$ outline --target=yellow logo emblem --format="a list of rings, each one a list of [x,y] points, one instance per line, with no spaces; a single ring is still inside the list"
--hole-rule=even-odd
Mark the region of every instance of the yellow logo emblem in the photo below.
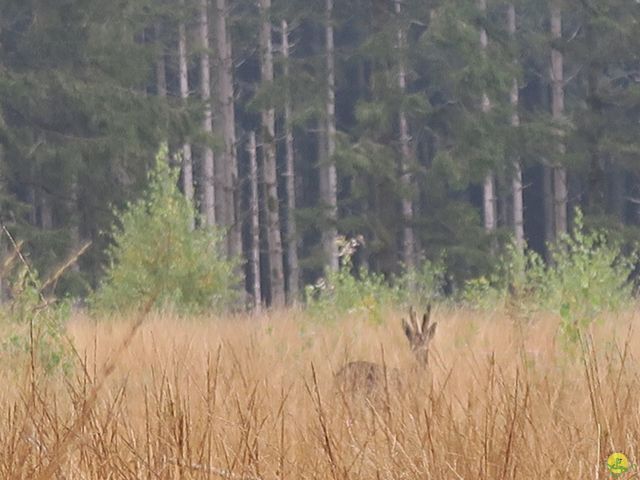
[[[607,467],[611,473],[615,478],[623,474],[629,470],[629,461],[625,454],[616,452],[612,454],[608,457],[607,463]]]

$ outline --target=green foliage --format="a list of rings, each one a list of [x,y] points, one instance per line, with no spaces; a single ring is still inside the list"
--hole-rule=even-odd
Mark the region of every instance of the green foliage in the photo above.
[[[0,312],[0,346],[2,354],[19,363],[33,362],[33,367],[40,367],[47,375],[61,369],[66,372],[73,364],[72,354],[65,339],[65,326],[70,316],[71,305],[69,300],[56,301],[45,299],[41,293],[42,284],[36,273],[23,265],[16,273],[12,285],[12,301],[4,306]]]
[[[308,310],[311,316],[319,320],[328,321],[339,320],[346,315],[365,313],[375,323],[382,323],[384,319],[383,314],[385,308],[399,303],[401,296],[400,290],[396,287],[389,285],[382,274],[370,273],[365,269],[361,269],[358,278],[351,274],[352,267],[350,258],[344,258],[341,268],[336,272],[331,272],[314,285],[308,285],[305,289],[305,294]]]
[[[529,249],[519,250],[514,241],[506,245],[505,252],[499,259],[492,272],[487,275],[481,275],[466,282],[462,294],[462,298],[465,303],[476,308],[489,309],[504,306],[509,300],[517,300],[519,309],[529,311],[529,305],[538,305],[538,296],[542,294],[542,288],[548,280],[544,261],[541,256],[534,251]]]
[[[526,230],[532,245],[542,243],[543,183],[538,170],[548,162],[566,167],[571,180],[570,197],[578,198],[592,225],[640,237],[635,206],[640,149],[637,132],[640,91],[637,62],[640,40],[636,1],[620,0],[601,2],[562,1],[563,40],[551,40],[548,2],[515,1],[516,33],[507,32],[506,2],[487,2],[486,10],[467,0],[403,0],[398,14],[392,2],[353,1],[334,4],[335,78],[337,136],[338,230],[365,234],[373,272],[384,273],[386,285],[396,283],[398,234],[404,223],[398,209],[403,198],[414,201],[414,236],[428,258],[435,259],[446,253],[447,280],[454,291],[470,278],[477,278],[466,288],[472,305],[512,301],[503,280],[514,259],[509,252],[492,274],[488,273],[498,261],[490,245],[509,228],[509,187],[514,159],[522,165],[525,179]],[[115,222],[110,205],[121,211],[129,200],[140,197],[159,142],[166,139],[173,145],[192,144],[196,162],[204,144],[221,151],[222,137],[202,133],[203,102],[195,95],[178,102],[178,69],[172,64],[165,70],[168,96],[162,97],[153,77],[161,52],[167,61],[176,57],[178,23],[193,24],[198,6],[190,0],[179,6],[170,2],[75,0],[60,2],[5,0],[0,18],[0,191],[2,219],[29,247],[30,260],[38,271],[46,273],[86,239],[94,243],[73,272],[66,272],[57,284],[56,293],[83,296],[100,284],[111,236],[101,234]],[[273,26],[288,20],[291,49],[289,59],[274,54],[275,72],[289,71],[268,85],[260,80],[258,38],[261,19],[256,2],[235,2],[227,26],[234,67],[236,129],[239,133],[257,130],[259,111],[268,106],[282,112],[286,100],[290,104],[296,155],[296,213],[302,275],[308,281],[322,270],[324,258],[318,244],[319,233],[331,223],[320,203],[318,165],[326,161],[327,68],[325,3],[297,0],[275,1],[269,14]],[[551,118],[548,73],[552,45],[564,53],[566,109],[561,120]],[[497,177],[501,230],[488,236],[482,226],[481,182],[489,171]],[[406,114],[411,156],[407,164],[411,188],[401,181],[399,112]],[[510,92],[515,78],[519,82],[519,127],[511,127]],[[530,276],[536,271],[550,282],[540,260],[528,251],[522,259]],[[242,166],[244,140],[238,135],[240,167],[236,193],[243,199],[248,191]],[[190,293],[176,289],[168,301],[202,306],[202,298],[184,300]],[[187,42],[190,69],[198,62],[200,46]],[[528,283],[514,288],[520,296],[531,297]],[[480,28],[488,33],[486,50],[480,46]],[[484,93],[490,101],[490,112],[481,107]],[[405,72],[405,86],[398,84],[400,66]],[[566,153],[559,155],[558,140],[562,138]],[[377,285],[368,272],[365,280]]]
[[[585,227],[582,212],[577,208],[571,235],[564,235],[552,248],[552,261],[547,267],[539,255],[531,251],[522,252],[514,246],[510,246],[493,273],[487,277],[481,277],[467,283],[463,297],[469,304],[482,308],[495,308],[509,301],[522,311],[543,310],[555,312],[561,316],[561,336],[571,344],[578,340],[580,331],[596,320],[602,313],[620,310],[632,301],[632,285],[629,279],[638,258],[636,253],[624,254],[620,247],[620,243],[599,230],[588,231]]]
[[[352,274],[352,256],[355,245],[352,240],[339,239],[342,261],[341,268],[336,272],[329,272],[325,278],[313,285],[308,285],[305,289],[307,308],[312,317],[325,321],[338,320],[346,315],[365,313],[373,323],[383,323],[386,309],[413,304],[424,305],[443,296],[442,288],[444,283],[444,263],[441,261],[433,263],[427,260],[422,261],[418,268],[405,270],[401,275],[387,279],[383,275],[370,272],[363,268],[358,271],[357,276]]]
[[[548,299],[548,305],[561,313],[562,321],[561,330],[567,340],[574,343],[578,338],[579,331],[597,319],[603,313],[609,311],[617,311],[631,304],[632,286],[629,278],[637,261],[637,252],[625,256],[621,251],[619,242],[608,238],[603,231],[584,232],[582,212],[577,210],[573,234],[564,236],[554,250],[552,255],[557,266],[551,270],[550,280],[551,286],[545,293]]]
[[[103,285],[95,294],[92,302],[95,308],[105,311],[124,310],[139,307],[154,298],[156,307],[170,307],[182,312],[193,312],[211,308],[219,309],[230,305],[235,299],[234,288],[237,282],[234,271],[235,263],[224,258],[221,245],[222,239],[220,232],[210,228],[201,228],[195,231],[191,231],[191,220],[198,214],[176,187],[178,172],[167,165],[167,147],[163,146],[156,159],[155,168],[150,172],[148,188],[143,198],[132,204],[119,216],[120,225],[113,228],[113,244],[109,250],[110,262]]]
[[[396,285],[400,293],[400,299],[404,305],[416,305],[425,306],[435,301],[444,300],[444,293],[443,289],[446,279],[446,259],[443,257],[434,262],[424,258],[415,268],[405,268],[402,274],[394,279],[393,284]]]

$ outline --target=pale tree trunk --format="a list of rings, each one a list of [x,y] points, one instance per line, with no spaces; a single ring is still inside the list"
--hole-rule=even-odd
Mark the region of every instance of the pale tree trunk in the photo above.
[[[515,158],[513,162],[514,171],[511,185],[513,206],[513,218],[514,234],[517,247],[522,251],[525,245],[524,228],[523,188],[522,181],[522,171],[519,159]],[[511,121],[511,125],[516,128],[520,126],[519,109],[519,87],[517,78],[514,77],[510,93],[510,102],[512,110]],[[516,31],[516,12],[514,4],[512,3],[508,5],[507,20],[508,34],[514,39]]]
[[[266,205],[267,233],[271,296],[271,306],[278,307],[285,305],[283,254],[279,214],[279,201],[277,187],[276,153],[275,146],[275,111],[271,106],[262,111],[263,172],[266,195]],[[270,18],[271,12],[271,0],[260,0],[261,20],[260,39],[262,54],[261,70],[262,82],[267,85],[272,84],[274,76],[273,69],[272,35]]]
[[[612,206],[613,211],[621,225],[625,224],[626,180],[625,171],[618,165],[614,165],[611,182]]]
[[[0,222],[0,262],[4,263],[7,254],[8,254],[6,234],[3,229],[4,223]],[[4,278],[2,274],[8,273],[0,271],[0,305],[4,303],[5,299],[5,285]],[[4,149],[2,145],[0,145],[0,164],[4,164]],[[0,111],[0,127],[5,127],[3,120],[2,115]]]
[[[560,165],[560,162],[555,162],[553,173],[553,186],[555,229],[554,235],[556,240],[563,234],[567,232],[567,203],[568,199],[567,178],[567,173],[565,168]],[[552,115],[553,119],[557,121],[561,121],[564,115],[564,87],[563,56],[562,52],[556,49],[552,48],[551,53],[551,69]],[[551,33],[553,41],[562,39],[562,17],[560,0],[551,0]],[[564,141],[560,137],[558,147],[560,156],[564,156],[565,148]]]
[[[328,267],[332,271],[337,271],[339,264],[338,258],[337,237],[337,176],[335,163],[336,139],[335,106],[335,64],[333,16],[333,0],[326,0],[325,17],[325,38],[327,79],[326,116],[326,158],[321,158],[319,174],[322,180],[320,184],[321,188],[320,194],[322,202],[327,210],[328,225],[322,232],[322,244]]]
[[[213,131],[213,126],[211,102],[209,39],[208,0],[200,0],[200,23],[199,28],[201,53],[200,62],[200,81],[201,99],[204,105],[204,113],[202,123],[202,127],[208,141]],[[201,211],[205,225],[212,226],[215,224],[215,199],[214,176],[214,156],[212,148],[208,145],[203,145],[203,156],[201,164],[201,178],[202,196]]]
[[[70,186],[70,196],[69,207],[70,211],[74,212],[76,216],[72,218],[70,226],[70,234],[72,246],[72,251],[77,251],[81,244],[81,234],[80,227],[82,219],[80,209],[78,190],[78,175],[75,174]],[[75,272],[79,272],[80,268],[78,262],[74,262],[70,269]]]
[[[241,226],[237,209],[239,195],[237,188],[238,167],[237,162],[235,122],[233,73],[233,62],[231,44],[231,40],[227,32],[227,0],[216,0],[216,28],[217,50],[219,58],[219,99],[221,110],[224,141],[224,151],[220,159],[221,174],[223,178],[222,189],[223,204],[221,208],[223,215],[221,219],[227,232],[228,257],[239,257],[242,249]]]
[[[166,98],[167,94],[165,51],[162,35],[162,23],[158,20],[154,26],[155,41],[156,47],[156,62],[155,64],[157,95],[162,98]]]
[[[0,229],[0,261],[4,262],[8,254],[9,250],[7,247],[7,239],[5,238],[6,234]],[[0,271],[0,305],[4,304],[6,299],[5,292],[5,276],[9,272]]]
[[[554,204],[553,181],[553,170],[545,160],[543,164],[543,195],[544,217],[544,223],[545,241],[547,245],[545,249],[546,253],[546,258],[549,262],[551,259],[550,252],[548,247],[554,240],[555,231],[554,224]]]
[[[413,225],[414,207],[413,202],[410,197],[412,186],[412,178],[410,170],[411,157],[410,136],[408,123],[405,112],[402,108],[399,113],[399,129],[401,150],[400,177],[401,184],[404,190],[401,205],[403,225],[402,240],[402,259],[404,264],[407,269],[412,269],[415,265],[415,245]],[[398,86],[402,94],[406,89],[406,75],[404,59],[405,38],[405,34],[401,24],[401,0],[394,0],[395,10],[399,22],[397,34],[398,54]]]
[[[493,172],[489,172],[486,176],[483,183],[483,197],[484,225],[485,229],[488,233],[495,232],[497,225],[497,209],[495,179]],[[480,45],[482,54],[486,55],[488,40],[486,29],[483,27],[480,28]],[[491,102],[486,92],[482,92],[481,108],[483,113],[488,113],[491,109]],[[487,7],[486,0],[477,0],[478,8],[483,16]]]
[[[249,206],[251,231],[250,236],[250,270],[253,284],[252,288],[254,309],[259,311],[261,307],[261,299],[262,295],[261,290],[260,263],[260,246],[259,205],[257,164],[256,141],[254,132],[250,132],[248,148],[249,158],[250,205]]]
[[[38,207],[36,191],[34,185],[28,185],[27,188],[27,202],[31,207],[28,212],[28,220],[30,225],[36,227],[37,225],[37,213]],[[33,176],[30,177],[33,179]]]
[[[43,230],[49,230],[53,229],[53,211],[51,207],[51,199],[49,195],[42,190],[39,195],[40,211],[40,225]]]
[[[187,39],[185,23],[181,21],[178,27],[179,84],[180,86],[180,93],[183,108],[186,108],[189,95],[189,85],[187,55]],[[182,169],[183,191],[186,198],[190,205],[193,205],[194,199],[193,167],[191,143],[185,141],[182,146]],[[193,229],[195,225],[195,219],[190,219],[191,228]],[[184,11],[184,0],[180,0],[181,11]]]
[[[288,269],[288,299],[290,304],[295,302],[298,296],[299,290],[299,269],[297,247],[297,234],[295,216],[296,201],[295,190],[295,156],[292,123],[291,101],[288,88],[287,93],[284,110],[285,145],[286,167],[285,173],[287,205],[287,225],[286,238]],[[289,50],[288,25],[286,20],[282,20],[281,28],[282,32],[282,53],[284,60],[283,72],[285,79],[289,79]]]
[[[506,183],[504,186],[501,180],[496,178],[496,185],[497,207],[497,224],[505,226],[512,226],[511,217],[509,217],[510,209],[509,201],[510,197],[510,191],[506,187]]]

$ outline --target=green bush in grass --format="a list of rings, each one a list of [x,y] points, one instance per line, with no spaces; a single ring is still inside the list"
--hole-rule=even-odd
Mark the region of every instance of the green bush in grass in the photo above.
[[[197,212],[177,188],[178,171],[169,166],[167,160],[167,149],[164,145],[157,157],[155,167],[149,174],[149,184],[143,198],[131,204],[119,215],[119,223],[112,231],[113,243],[108,252],[110,259],[104,282],[94,295],[91,302],[94,308],[103,311],[119,311],[137,308],[154,299],[154,308],[168,308],[184,313],[195,313],[210,309],[224,309],[237,300],[237,283],[235,263],[225,258],[222,233],[214,228],[202,228],[192,229],[192,219],[197,219]]]

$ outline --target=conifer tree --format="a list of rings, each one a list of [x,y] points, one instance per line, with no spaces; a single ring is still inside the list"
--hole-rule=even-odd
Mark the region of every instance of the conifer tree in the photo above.
[[[326,69],[326,94],[325,105],[326,127],[325,133],[326,149],[326,158],[321,158],[320,171],[320,194],[323,205],[327,210],[327,216],[328,224],[322,233],[322,242],[328,269],[335,272],[338,268],[337,223],[337,177],[335,161],[336,147],[335,88],[335,61],[333,15],[333,0],[325,0],[325,47]]]
[[[284,306],[285,300],[283,256],[279,207],[280,209],[277,180],[275,133],[275,111],[272,105],[267,105],[262,112],[262,146],[263,174],[265,189],[267,232],[267,237],[270,279],[271,305],[275,307]],[[272,42],[271,0],[260,0],[260,19],[261,79],[264,84],[271,85],[274,79]]]
[[[210,55],[209,28],[209,0],[200,0],[199,7],[199,23],[200,57],[200,94],[203,106],[202,130],[205,136],[205,142],[202,149],[200,184],[202,192],[201,212],[206,226],[213,226],[216,220],[215,195],[214,183],[215,179],[215,166],[213,149],[210,144],[213,131],[213,118],[211,100]]]

